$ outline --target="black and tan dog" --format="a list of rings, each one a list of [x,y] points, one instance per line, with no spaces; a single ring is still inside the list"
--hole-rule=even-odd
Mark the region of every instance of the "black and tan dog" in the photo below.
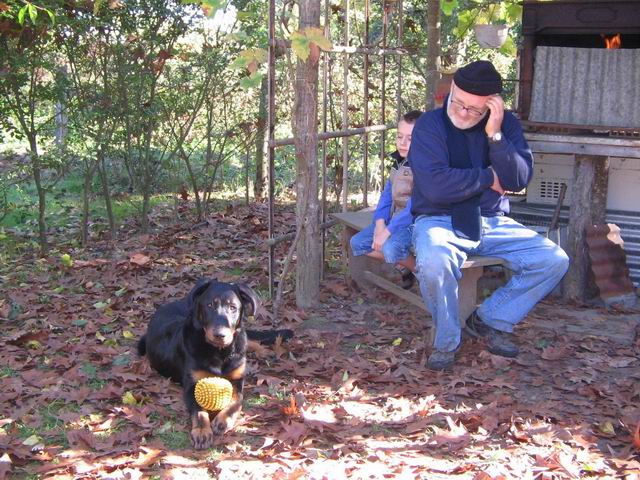
[[[265,344],[274,343],[278,335],[285,339],[292,336],[291,330],[263,331],[244,330],[244,320],[256,312],[259,300],[251,288],[243,284],[219,282],[215,280],[200,280],[186,298],[159,307],[150,322],[146,333],[138,342],[138,351],[141,356],[146,354],[152,367],[161,374],[182,384],[185,403],[191,418],[191,438],[194,447],[198,449],[209,448],[212,444],[214,435],[220,435],[234,427],[241,412],[246,362],[246,350],[248,338]],[[196,382],[203,377],[222,376],[233,384],[233,398],[231,403],[217,414],[212,423],[208,412],[200,407],[195,401],[194,392]]]

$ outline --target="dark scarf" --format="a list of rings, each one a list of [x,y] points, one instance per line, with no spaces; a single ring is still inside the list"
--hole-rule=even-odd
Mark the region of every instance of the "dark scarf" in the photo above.
[[[484,131],[488,118],[487,114],[477,125],[465,130],[458,129],[452,124],[447,114],[448,96],[442,109],[444,122],[447,136],[446,140],[449,156],[449,163],[451,168],[469,169],[473,167],[470,156],[465,132],[475,132],[480,130]],[[453,205],[451,211],[453,231],[458,237],[475,241],[480,240],[481,226],[481,216],[480,199],[482,195],[481,193]],[[486,151],[483,158],[488,158],[488,140],[485,145]]]

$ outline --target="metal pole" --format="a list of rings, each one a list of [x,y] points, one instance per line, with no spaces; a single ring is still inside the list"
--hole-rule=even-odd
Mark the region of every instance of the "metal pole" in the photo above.
[[[382,57],[381,87],[382,91],[381,95],[381,114],[382,116],[381,123],[386,124],[386,56]],[[384,131],[381,135],[380,165],[381,171],[381,189],[384,188],[385,180],[385,147],[386,135]],[[386,49],[387,45],[388,17],[388,3],[384,1],[383,6],[383,49]]]
[[[397,113],[396,124],[400,119],[403,111],[402,104],[402,56],[398,55],[396,58],[397,62],[397,87],[396,91],[397,97]],[[402,48],[403,44],[403,0],[398,0],[398,18],[397,41],[397,48]]]
[[[272,146],[275,136],[275,52],[276,48],[275,27],[275,19],[276,13],[275,0],[269,0],[268,53],[268,114],[267,123],[269,143],[268,154],[268,170],[269,174],[268,189],[268,233],[270,240],[274,234],[274,198],[275,182],[274,151],[275,147]],[[268,264],[269,282],[269,294],[270,298],[274,298],[275,256],[275,245],[269,245],[269,260]]]
[[[348,129],[349,124],[348,111],[348,77],[349,57],[349,53],[343,53],[343,101],[342,124],[342,129]],[[348,137],[344,137],[342,142],[343,152],[342,204],[342,211],[347,212],[348,190]],[[345,45],[349,45],[349,0],[344,0],[344,39]]]
[[[369,56],[366,52],[364,55],[364,68],[363,72],[364,88],[363,97],[364,95],[364,126],[367,127],[369,123]],[[369,183],[368,160],[368,151],[369,147],[368,142],[369,136],[365,132],[363,140],[363,160],[364,164],[363,169],[364,175],[363,198],[364,207],[368,207],[368,193]],[[369,23],[370,9],[369,0],[365,0],[365,36],[364,47],[369,48]]]
[[[377,132],[381,132],[386,130],[395,128],[394,123],[389,125],[375,125],[345,130],[325,132],[318,134],[318,140],[324,140],[353,136],[361,134]],[[295,139],[291,136],[290,138],[280,139],[270,141],[270,146],[277,147],[295,144]]]
[[[322,193],[321,214],[323,225],[326,221],[327,215],[327,139],[322,139],[322,164],[321,168],[322,176]],[[323,134],[327,132],[327,100],[328,72],[329,54],[323,51],[323,88],[322,123]],[[330,38],[330,23],[329,6],[330,0],[325,0],[324,17],[324,37]],[[324,277],[326,252],[326,231],[322,228],[321,274],[321,281]]]

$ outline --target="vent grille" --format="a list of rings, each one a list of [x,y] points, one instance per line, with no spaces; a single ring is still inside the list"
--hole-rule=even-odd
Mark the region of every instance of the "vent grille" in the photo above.
[[[558,199],[560,194],[561,188],[564,182],[556,180],[540,180],[540,186],[539,193],[541,198],[548,199]]]

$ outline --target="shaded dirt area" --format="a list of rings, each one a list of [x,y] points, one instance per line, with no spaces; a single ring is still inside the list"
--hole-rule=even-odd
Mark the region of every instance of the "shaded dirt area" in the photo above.
[[[270,302],[252,324],[261,328],[276,324],[296,330],[294,341],[250,354],[244,413],[240,426],[219,439],[213,449],[200,452],[191,450],[180,389],[156,374],[135,355],[135,346],[155,305],[183,296],[200,276],[247,282],[266,299],[266,209],[261,205],[219,211],[199,226],[169,224],[161,211],[154,216],[158,233],[132,236],[111,248],[101,244],[89,251],[67,251],[74,264],[56,254],[42,260],[19,259],[1,269],[0,316],[3,331],[0,355],[0,479],[7,478],[194,478],[287,478],[455,478],[466,479],[636,478],[640,477],[640,311],[602,311],[548,301],[539,305],[517,330],[523,353],[515,360],[492,356],[475,340],[466,341],[451,372],[433,373],[423,366],[428,351],[423,340],[428,322],[422,312],[378,291],[353,291],[345,282],[335,246],[329,249],[332,268],[322,285],[321,307],[304,312],[295,309],[289,293],[279,318],[272,319]],[[282,233],[295,222],[289,211],[277,214]]]

